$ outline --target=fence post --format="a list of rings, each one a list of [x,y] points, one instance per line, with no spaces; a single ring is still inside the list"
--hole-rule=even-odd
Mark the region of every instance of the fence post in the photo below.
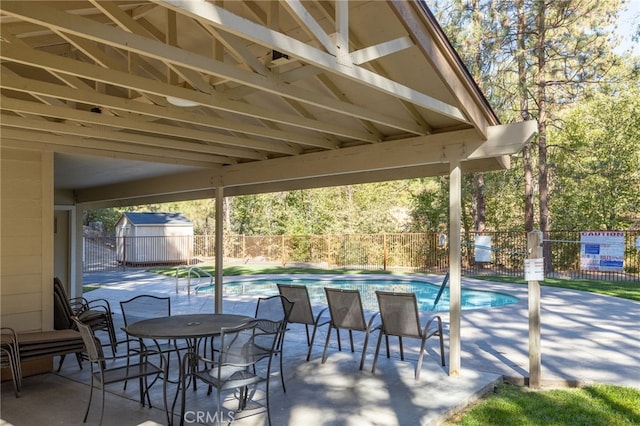
[[[285,252],[285,235],[283,234],[281,238],[281,259],[282,267],[285,267],[286,263]]]
[[[386,271],[387,269],[387,235],[385,232],[383,235],[383,270]]]
[[[529,388],[539,388],[541,375],[541,331],[540,308],[540,286],[539,282],[536,278],[535,280],[528,280],[528,306],[529,328]],[[528,233],[527,239],[528,259],[542,259],[542,232],[538,231],[533,231]],[[545,270],[543,265],[542,271]]]

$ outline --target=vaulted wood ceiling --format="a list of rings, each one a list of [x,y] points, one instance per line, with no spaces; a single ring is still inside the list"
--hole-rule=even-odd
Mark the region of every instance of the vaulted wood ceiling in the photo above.
[[[163,201],[212,196],[211,188],[224,187],[227,195],[417,177],[447,173],[451,162],[460,162],[464,171],[492,170],[509,166],[509,159],[535,131],[535,122],[501,125],[422,1],[216,1],[194,0],[116,1],[1,1],[0,6],[1,41],[0,120],[3,146],[53,150],[56,154],[56,189],[73,191],[77,203],[130,204],[150,198]]]

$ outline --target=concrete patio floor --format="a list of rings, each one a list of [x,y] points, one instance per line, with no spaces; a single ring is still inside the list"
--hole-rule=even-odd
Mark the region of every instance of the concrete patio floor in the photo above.
[[[333,337],[326,364],[320,364],[326,327],[317,336],[311,362],[304,361],[307,348],[303,325],[291,325],[285,344],[285,380],[288,392],[284,393],[275,374],[270,385],[272,425],[437,425],[490,390],[505,376],[518,382],[528,375],[527,287],[463,279],[463,287],[508,293],[521,299],[518,303],[498,308],[463,311],[462,323],[462,371],[460,377],[449,377],[448,368],[439,366],[436,340],[429,341],[420,381],[413,380],[417,351],[413,343],[405,346],[405,361],[400,361],[397,348],[392,346],[392,358],[380,357],[375,376],[370,371],[377,333],[372,336],[363,372],[358,370],[360,339],[356,339],[356,354],[346,351],[339,352]],[[542,378],[544,386],[561,386],[600,382],[640,388],[640,303],[582,292],[550,288],[542,288]],[[68,356],[60,373],[44,374],[24,379],[22,397],[14,398],[10,382],[2,383],[1,425],[60,425],[81,424],[88,396],[88,368],[80,370],[74,358]],[[85,284],[100,283],[105,287],[86,294],[88,298],[106,298],[111,302],[117,329],[123,324],[118,302],[142,293],[172,296],[172,314],[213,312],[213,296],[209,294],[187,295],[183,287],[176,295],[175,280],[137,270],[123,272],[85,275]],[[104,425],[166,424],[162,404],[162,387],[157,383],[152,389],[152,409],[139,406],[136,386],[130,384],[125,392],[119,383],[108,387]],[[215,413],[215,397],[206,395],[205,386],[200,386],[197,391],[187,391],[188,424],[211,424]],[[266,412],[257,403],[264,403],[264,395],[258,394],[248,410],[236,414],[231,394],[226,405],[236,425],[266,425]],[[230,296],[224,298],[224,312],[253,315],[257,296]],[[95,396],[87,424],[97,424],[99,413],[99,399]],[[445,351],[448,357],[448,328],[446,326]],[[443,320],[448,325],[448,314],[442,314]],[[433,276],[433,282],[440,282],[441,278]],[[177,425],[180,416],[176,413],[174,419]],[[231,281],[239,277],[227,277]]]

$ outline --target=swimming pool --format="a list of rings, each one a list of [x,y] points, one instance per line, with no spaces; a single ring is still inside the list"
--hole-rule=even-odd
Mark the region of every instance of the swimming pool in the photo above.
[[[307,286],[312,303],[327,304],[323,287],[329,287],[347,289],[359,289],[364,309],[374,311],[378,309],[375,290],[415,293],[417,298],[420,311],[449,311],[449,290],[448,285],[444,290],[437,304],[434,309],[434,301],[441,286],[417,279],[400,277],[368,278],[346,278],[342,276],[327,277],[323,276],[316,278],[282,278],[278,277],[262,278],[248,278],[237,281],[224,282],[224,295],[263,295],[268,296],[278,294],[276,283],[303,285]],[[461,298],[461,305],[463,310],[502,306],[516,303],[519,299],[513,296],[496,292],[462,289]],[[196,287],[196,292],[214,291],[212,285]]]

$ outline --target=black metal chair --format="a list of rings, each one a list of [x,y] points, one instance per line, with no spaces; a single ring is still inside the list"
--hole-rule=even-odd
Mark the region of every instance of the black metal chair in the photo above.
[[[71,329],[76,329],[73,318],[77,318],[82,322],[90,326],[93,331],[103,331],[107,333],[112,353],[115,355],[117,351],[117,339],[116,337],[112,311],[109,302],[105,299],[97,299],[90,301],[83,297],[69,298],[61,281],[56,277],[54,280],[54,329],[58,330]],[[63,357],[60,363],[62,366]]]
[[[11,371],[12,380],[15,396],[19,398],[22,385],[22,376],[19,345],[17,336],[14,330],[8,327],[2,327],[0,337],[0,367],[4,368],[7,367]]]
[[[324,348],[322,359],[322,363],[325,363],[332,329],[336,329],[339,351],[342,351],[339,330],[344,329],[348,330],[349,334],[351,348],[351,352],[354,352],[353,331],[359,331],[365,333],[361,358],[359,369],[363,369],[370,334],[373,330],[372,325],[378,313],[371,315],[368,322],[366,321],[362,304],[359,290],[354,290],[331,288],[325,287],[324,289],[331,318]]]
[[[91,327],[74,318],[76,326],[80,333],[84,342],[88,359],[91,365],[91,375],[90,392],[83,422],[86,422],[91,407],[94,385],[98,385],[101,391],[101,410],[99,424],[101,425],[104,414],[105,398],[105,385],[139,378],[140,403],[145,407],[145,397],[151,408],[151,403],[149,395],[149,387],[153,385],[160,376],[167,373],[167,368],[162,354],[156,351],[143,350],[111,357],[105,357],[102,348]],[[167,405],[165,399],[165,412],[169,421]],[[153,363],[150,357],[157,357],[157,361]],[[123,359],[127,361],[124,365],[118,361]],[[150,385],[148,380],[151,376],[153,380]]]
[[[292,302],[284,296],[277,295],[265,298],[259,298],[257,302],[255,314],[255,319],[266,319],[272,321],[280,327],[280,322],[284,322],[284,328],[273,350],[273,355],[279,357],[280,374],[283,390],[286,394],[286,389],[284,380],[283,359],[283,344],[288,320],[295,302]],[[264,347],[268,347],[268,340],[271,337],[267,337],[267,344],[257,344]]]
[[[124,327],[131,323],[146,319],[169,316],[171,315],[171,301],[170,297],[161,297],[153,295],[143,294],[120,302],[121,311],[123,315]],[[153,349],[167,355],[167,365],[170,365],[171,353],[175,353],[180,360],[179,350],[187,348],[179,346],[175,340],[163,341],[154,340],[154,344]],[[140,350],[136,345],[136,340],[127,338],[127,352]],[[127,384],[125,380],[124,389]]]
[[[265,393],[268,424],[271,425],[271,421],[269,405],[269,386],[272,360],[278,340],[284,332],[285,326],[284,321],[273,321],[261,319],[251,321],[237,327],[223,328],[220,335],[220,341],[219,352],[216,360],[206,358],[193,351],[188,352],[182,361],[181,374],[181,426],[185,422],[187,380],[192,377],[200,380],[209,385],[209,389],[215,388],[217,393],[217,406],[216,415],[219,421],[227,417],[223,414],[222,393],[228,391],[236,391],[238,396],[238,412],[246,409],[249,396],[249,386],[254,387],[261,383],[266,383],[266,389]],[[261,372],[256,364],[266,357],[268,361],[266,371]],[[255,388],[252,394],[255,395]]]

